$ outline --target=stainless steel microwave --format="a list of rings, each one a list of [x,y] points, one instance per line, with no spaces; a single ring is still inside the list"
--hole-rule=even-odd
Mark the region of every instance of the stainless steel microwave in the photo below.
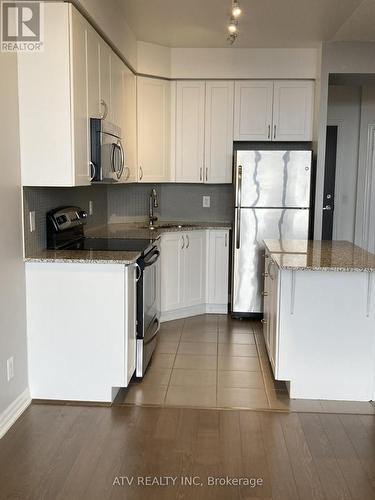
[[[90,118],[91,145],[91,159],[90,164],[92,172],[92,182],[103,182],[114,183],[119,182],[123,174],[125,165],[125,158],[121,135],[121,129],[117,126],[102,119]]]

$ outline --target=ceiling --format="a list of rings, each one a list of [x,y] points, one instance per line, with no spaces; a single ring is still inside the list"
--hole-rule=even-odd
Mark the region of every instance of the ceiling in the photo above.
[[[375,0],[241,0],[243,12],[240,20],[239,37],[234,46],[243,48],[260,47],[299,47],[314,47],[322,41],[335,40],[375,40]],[[202,48],[219,48],[228,46],[226,28],[230,12],[231,0],[119,0],[123,5],[127,21],[139,40],[171,47]]]

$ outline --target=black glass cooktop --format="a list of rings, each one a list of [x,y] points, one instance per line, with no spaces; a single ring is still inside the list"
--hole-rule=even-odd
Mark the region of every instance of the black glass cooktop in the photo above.
[[[65,249],[103,251],[130,251],[143,252],[152,244],[152,240],[146,239],[129,239],[107,238],[85,238],[72,243],[65,247]]]

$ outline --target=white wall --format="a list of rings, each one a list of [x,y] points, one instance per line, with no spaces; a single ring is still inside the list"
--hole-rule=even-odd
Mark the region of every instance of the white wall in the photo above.
[[[237,79],[246,78],[268,78],[272,79],[283,78],[299,78],[314,79],[318,77],[320,49],[238,49],[234,48],[222,49],[207,49],[169,48],[143,42],[137,42],[138,48],[138,72],[144,74],[162,76],[175,79],[194,78],[202,79],[219,78]]]
[[[320,94],[319,107],[317,116],[318,122],[317,138],[318,142],[317,161],[316,193],[315,214],[315,226],[314,235],[315,239],[321,239],[322,225],[323,192],[324,184],[324,172],[326,137],[328,93],[329,73],[370,74],[375,72],[375,43],[365,42],[328,42],[323,44],[322,49],[322,53],[320,77]]]
[[[0,188],[0,226],[1,230],[0,249],[0,425],[2,418],[2,414],[28,387],[27,367],[25,295],[25,272],[22,253],[22,227],[20,163],[17,82],[17,59],[15,54],[7,54],[0,52],[0,107],[1,111],[0,130],[0,163],[1,167]],[[6,361],[10,356],[14,356],[14,364],[15,376],[8,384],[6,377]]]
[[[121,0],[72,0],[72,3],[83,9],[93,23],[97,25],[104,33],[109,40],[116,48],[133,68],[137,68],[137,44],[135,36],[126,21],[123,8],[123,4]]]
[[[247,49],[235,48],[213,49],[192,49],[176,48],[171,50],[171,78],[227,78],[231,79],[242,78],[268,78],[272,79],[283,78],[310,78],[315,79],[318,73],[318,63],[319,51],[315,49]]]
[[[375,86],[368,86],[364,85],[362,89],[360,132],[359,150],[358,171],[357,211],[356,216],[356,243],[371,252],[375,252]]]
[[[167,47],[145,42],[137,41],[137,47],[138,51],[137,56],[137,71],[141,74],[165,77],[169,78],[171,74],[171,50]]]
[[[357,189],[358,157],[361,102],[361,88],[359,87],[342,85],[338,86],[329,86],[328,111],[328,125],[337,125],[338,129],[336,168],[335,205],[333,235],[333,239],[338,240],[346,240],[354,242],[355,230],[355,217],[356,211]]]

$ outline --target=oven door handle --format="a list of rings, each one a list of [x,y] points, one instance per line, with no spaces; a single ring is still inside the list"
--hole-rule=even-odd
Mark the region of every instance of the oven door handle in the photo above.
[[[155,317],[153,321],[153,325],[154,324],[156,323],[156,327],[155,331],[153,331],[152,335],[146,335],[146,340],[143,340],[144,344],[145,345],[146,345],[153,341],[160,329],[160,321],[158,317]]]
[[[158,250],[156,250],[152,255],[150,259],[148,260],[144,260],[144,266],[145,268],[151,266],[156,263],[160,256],[160,251]]]

